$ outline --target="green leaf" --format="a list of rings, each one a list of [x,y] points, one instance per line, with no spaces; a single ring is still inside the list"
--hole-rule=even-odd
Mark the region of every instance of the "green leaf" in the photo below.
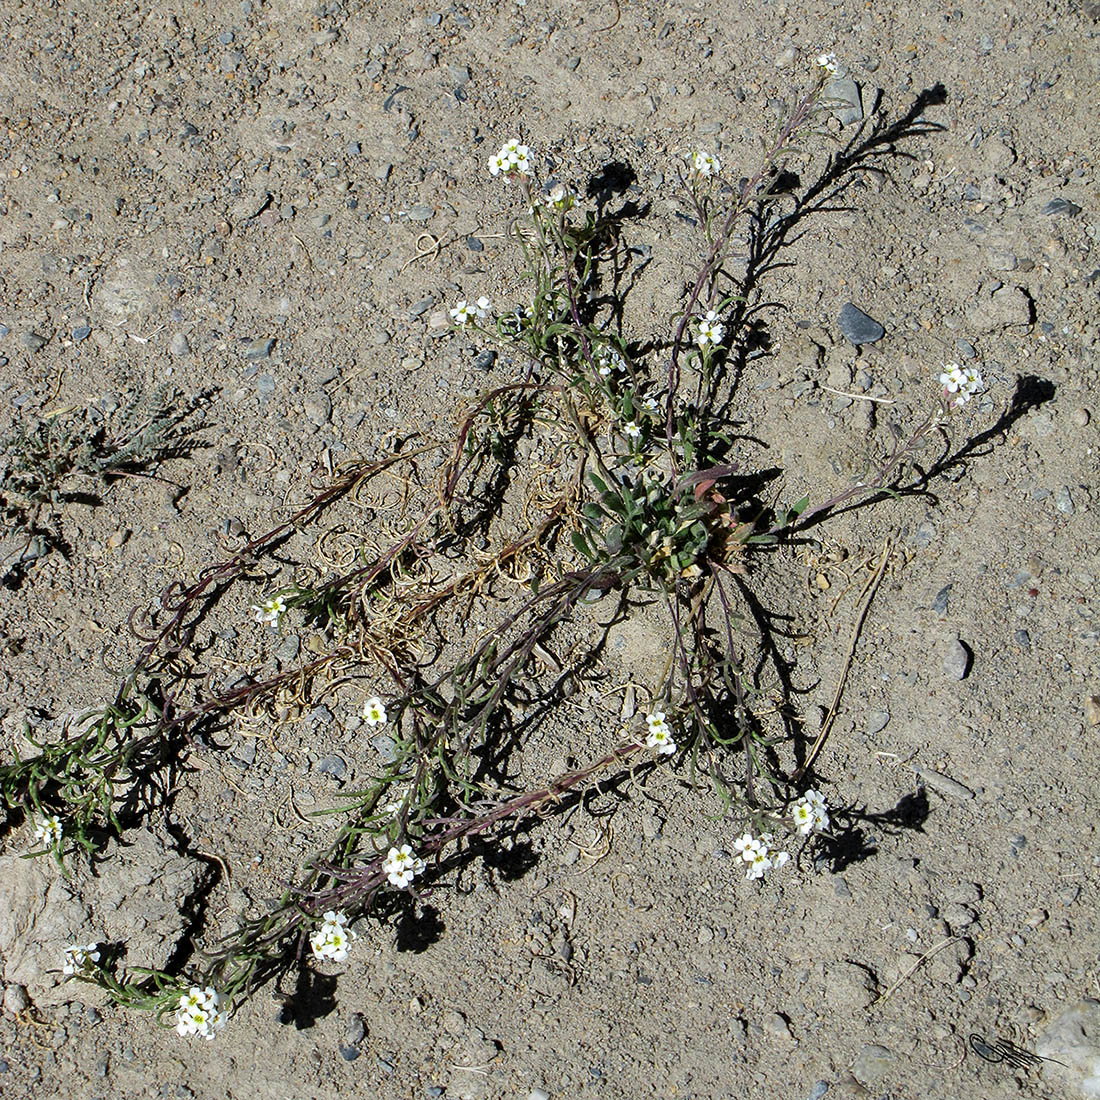
[[[572,533],[572,541],[575,548],[583,555],[591,560],[594,560],[594,554],[588,542],[581,533],[576,531]]]

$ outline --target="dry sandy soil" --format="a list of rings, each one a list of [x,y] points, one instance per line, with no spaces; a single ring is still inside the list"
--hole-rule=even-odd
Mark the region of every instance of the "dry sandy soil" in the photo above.
[[[488,155],[513,134],[528,141],[542,169],[597,195],[601,178],[641,211],[623,226],[637,272],[624,322],[639,340],[665,334],[701,245],[675,197],[677,158],[699,146],[718,152],[732,181],[749,174],[822,49],[835,50],[859,94],[829,125],[838,150],[883,122],[898,130],[859,165],[841,199],[805,217],[759,282],[759,343],[730,408],[748,464],[781,470],[783,495],[822,497],[859,477],[865,457],[925,410],[945,360],[979,364],[988,388],[954,423],[954,448],[923,493],[839,514],[756,571],[753,589],[778,630],[773,665],[787,669],[810,734],[831,702],[871,575],[891,548],[817,773],[834,812],[834,835],[761,884],[748,882],[732,852],[736,823],[678,767],[661,767],[517,838],[512,869],[472,859],[402,924],[363,921],[353,956],[305,990],[262,988],[212,1044],[185,1040],[59,976],[60,947],[106,928],[136,963],[168,960],[198,908],[209,923],[263,899],[325,832],[290,813],[329,806],[378,756],[349,696],[314,708],[278,729],[236,726],[197,750],[168,808],[132,826],[94,875],[18,859],[33,843],[19,813],[4,832],[0,1094],[4,1097],[610,1097],[973,1098],[1090,1096],[1077,1059],[1100,1061],[1094,1000],[1100,996],[1096,797],[1100,774],[1097,478],[1100,412],[1100,25],[1094,5],[1064,2],[885,4],[619,0],[611,4],[496,3],[438,8],[360,2],[4,3],[0,45],[0,431],[63,407],[114,409],[161,383],[212,395],[192,453],[157,470],[187,492],[150,479],[120,478],[94,504],[66,503],[59,520],[67,547],[23,564],[0,592],[0,713],[7,756],[28,720],[41,737],[110,694],[137,645],[123,625],[166,584],[226,555],[241,532],[260,533],[311,478],[412,428],[445,436],[460,403],[515,367],[439,324],[440,312],[462,295],[517,300],[516,258],[503,236],[516,199],[484,170]],[[610,634],[605,678],[569,701],[566,748],[532,747],[531,771],[600,746],[599,692],[649,676],[669,641],[644,607]],[[203,637],[227,669],[269,643],[247,613],[261,582],[232,595]],[[854,347],[837,324],[848,301],[884,326],[880,340]],[[317,530],[286,547],[284,569],[312,558]],[[285,663],[308,638],[273,637]],[[1076,1005],[1092,1040],[1058,1018]],[[1004,1056],[1008,1043],[1059,1062]],[[808,188],[822,156],[796,164]]]

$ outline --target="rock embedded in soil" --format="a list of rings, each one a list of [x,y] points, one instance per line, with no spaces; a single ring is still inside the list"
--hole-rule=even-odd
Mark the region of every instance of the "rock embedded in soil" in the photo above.
[[[316,763],[315,768],[317,771],[330,776],[337,780],[341,780],[346,776],[347,770],[347,765],[343,758],[335,754],[331,754],[323,757]]]
[[[979,290],[966,313],[966,320],[972,331],[978,333],[995,333],[1011,328],[1027,327],[1032,322],[1033,310],[1031,300],[1023,289],[1018,287],[1000,286],[990,294],[984,289]]]
[[[955,639],[948,648],[943,661],[943,671],[949,678],[961,681],[967,677],[970,671],[972,662],[972,654],[968,646],[959,639]]]
[[[272,338],[258,338],[250,343],[245,349],[243,354],[245,359],[250,362],[262,360],[269,357],[275,345],[275,340]]]
[[[177,332],[170,338],[168,348],[170,354],[175,357],[180,357],[188,355],[191,349],[187,336],[181,332]]]
[[[1083,999],[1062,1011],[1041,1033],[1036,1046],[1036,1053],[1044,1059],[1043,1073],[1061,1083],[1067,1091],[1061,1094],[1070,1097],[1080,1097],[1096,1100],[1100,1097],[1100,1002],[1093,999]]]
[[[874,343],[885,335],[885,328],[879,323],[849,301],[843,306],[837,318],[837,324],[843,335],[855,346]]]
[[[852,1069],[854,1077],[866,1087],[871,1087],[881,1082],[894,1067],[896,1063],[896,1056],[893,1051],[879,1044],[870,1044],[863,1047],[856,1056]]]

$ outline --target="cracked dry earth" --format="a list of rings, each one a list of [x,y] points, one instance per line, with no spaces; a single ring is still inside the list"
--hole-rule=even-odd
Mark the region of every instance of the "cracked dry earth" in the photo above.
[[[0,429],[66,406],[111,410],[157,383],[213,394],[194,452],[159,469],[172,483],[122,478],[96,504],[63,506],[66,549],[23,564],[21,584],[0,589],[0,718],[6,760],[27,722],[42,737],[110,693],[137,644],[124,630],[130,609],[221,556],[239,533],[265,531],[289,494],[350,456],[373,453],[409,426],[443,434],[461,403],[514,368],[439,321],[458,296],[514,300],[520,289],[504,232],[516,205],[484,169],[489,153],[515,134],[579,189],[615,162],[626,198],[645,212],[623,230],[644,265],[626,308],[636,332],[652,338],[674,313],[700,246],[674,197],[677,157],[703,146],[748,175],[822,49],[835,50],[846,72],[829,130],[843,144],[874,115],[899,120],[932,88],[923,126],[862,172],[841,203],[813,214],[760,286],[766,336],[736,392],[730,418],[764,447],[751,460],[784,471],[783,493],[820,498],[851,482],[891,420],[919,413],[945,360],[979,365],[988,386],[954,428],[966,454],[918,494],[836,515],[755,577],[760,602],[791,625],[776,642],[811,736],[831,703],[871,577],[890,548],[818,770],[839,832],[761,884],[746,882],[718,802],[668,766],[526,834],[520,874],[474,860],[404,928],[364,920],[350,960],[303,991],[264,987],[211,1043],[189,1042],[58,974],[63,944],[97,934],[129,945],[139,963],[167,963],[202,911],[211,922],[264,899],[324,832],[309,815],[368,773],[378,754],[349,701],[314,707],[277,731],[231,728],[226,748],[200,747],[170,809],[111,841],[96,872],[18,858],[33,844],[19,814],[9,817],[0,855],[0,1094],[7,1100],[56,1097],[703,1098],[1056,1098],[1100,1095],[1097,800],[1100,760],[1097,483],[1100,411],[1100,13],[1092,3],[649,2],[414,5],[355,2],[59,3],[4,1],[0,53]],[[609,634],[607,687],[648,680],[670,641],[644,607]],[[263,639],[246,611],[258,588],[218,620],[208,643],[227,665]],[[566,724],[603,737],[602,703],[579,690]],[[884,330],[856,347],[838,321],[849,302]],[[565,758],[550,730],[532,767]],[[305,641],[277,639],[285,663]]]

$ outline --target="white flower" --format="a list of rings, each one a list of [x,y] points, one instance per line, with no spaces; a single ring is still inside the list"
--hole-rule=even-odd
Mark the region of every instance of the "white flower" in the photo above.
[[[645,398],[642,403],[644,408],[651,412],[656,412],[659,407],[659,403],[655,397],[650,396]]]
[[[516,139],[510,139],[489,161],[489,171],[494,176],[502,173],[509,177],[516,174],[526,176],[530,174],[529,151],[528,147],[522,144]]]
[[[35,825],[34,831],[36,839],[41,843],[47,846],[60,844],[63,834],[63,828],[60,819],[57,815],[49,815],[39,819]]]
[[[264,601],[261,605],[252,605],[251,609],[254,613],[255,621],[262,625],[267,624],[278,625],[281,618],[287,611],[287,606],[284,598],[280,596],[273,596]]]
[[[789,861],[790,857],[789,853],[785,851],[780,851],[773,854],[773,866],[777,869],[782,867]]]
[[[460,327],[464,326],[469,322],[474,319],[477,313],[477,306],[469,303],[464,300],[460,300],[455,306],[449,310],[449,315],[453,323]]]
[[[696,324],[696,340],[700,348],[719,344],[724,337],[725,333],[724,325],[719,321],[716,312],[710,309]]]
[[[701,176],[708,177],[716,174],[720,171],[721,165],[718,157],[711,153],[703,150],[698,150],[691,155],[690,159],[693,170]]]
[[[479,320],[483,320],[489,315],[491,308],[491,303],[489,298],[485,296],[479,297],[474,305],[475,312]]]
[[[626,369],[626,364],[622,356],[616,349],[606,346],[598,346],[594,351],[593,356],[597,366],[598,374],[602,377],[606,378],[616,371],[622,371]]]
[[[836,54],[832,52],[827,52],[820,55],[815,59],[815,63],[829,73],[834,74],[838,71],[839,63]]]
[[[750,865],[745,878],[752,880],[762,878],[766,872],[773,867],[773,862],[769,855],[767,847],[761,844],[754,850],[750,859],[745,861]]]
[[[404,844],[399,848],[391,847],[382,867],[387,876],[389,883],[397,888],[404,888],[409,886],[417,874],[422,873],[425,868],[424,862],[416,856],[410,845]]]
[[[642,433],[641,429],[635,421],[629,421],[623,425],[622,431],[625,436],[631,440],[640,440]]]
[[[823,831],[829,827],[829,819],[826,800],[821,792],[811,788],[793,805],[791,812],[792,821],[800,834],[807,835],[815,831]]]
[[[351,941],[357,938],[355,931],[346,927],[348,918],[343,912],[329,910],[324,913],[322,926],[310,935],[311,948],[315,957],[321,960],[328,960],[341,963],[346,960]]]
[[[676,752],[677,747],[671,729],[668,724],[664,712],[656,711],[647,716],[648,733],[645,744],[650,748],[656,750],[659,755],[670,755]]]
[[[940,374],[939,379],[944,388],[945,397],[949,394],[958,394],[952,403],[959,406],[966,404],[973,396],[983,391],[984,383],[980,372],[974,367],[963,368],[957,363],[950,363],[945,365],[944,371]]]
[[[384,725],[387,721],[387,715],[385,706],[381,699],[376,696],[372,696],[365,701],[362,714],[363,719],[371,726]]]
[[[89,968],[100,960],[99,944],[95,943],[84,945],[69,944],[65,950],[65,957],[62,972],[65,977],[71,977]]]
[[[221,996],[211,987],[201,988],[196,986],[191,988],[190,993],[180,996],[176,1027],[177,1033],[182,1036],[198,1035],[207,1040],[212,1040],[218,1030],[224,1027],[228,1017],[227,1011],[221,1007]]]
[[[755,856],[756,852],[762,848],[761,842],[752,836],[751,833],[746,832],[735,840],[734,845],[735,850],[745,862],[751,862]]]
[[[814,809],[808,802],[800,801],[792,808],[792,822],[800,834],[807,835],[814,830]]]

